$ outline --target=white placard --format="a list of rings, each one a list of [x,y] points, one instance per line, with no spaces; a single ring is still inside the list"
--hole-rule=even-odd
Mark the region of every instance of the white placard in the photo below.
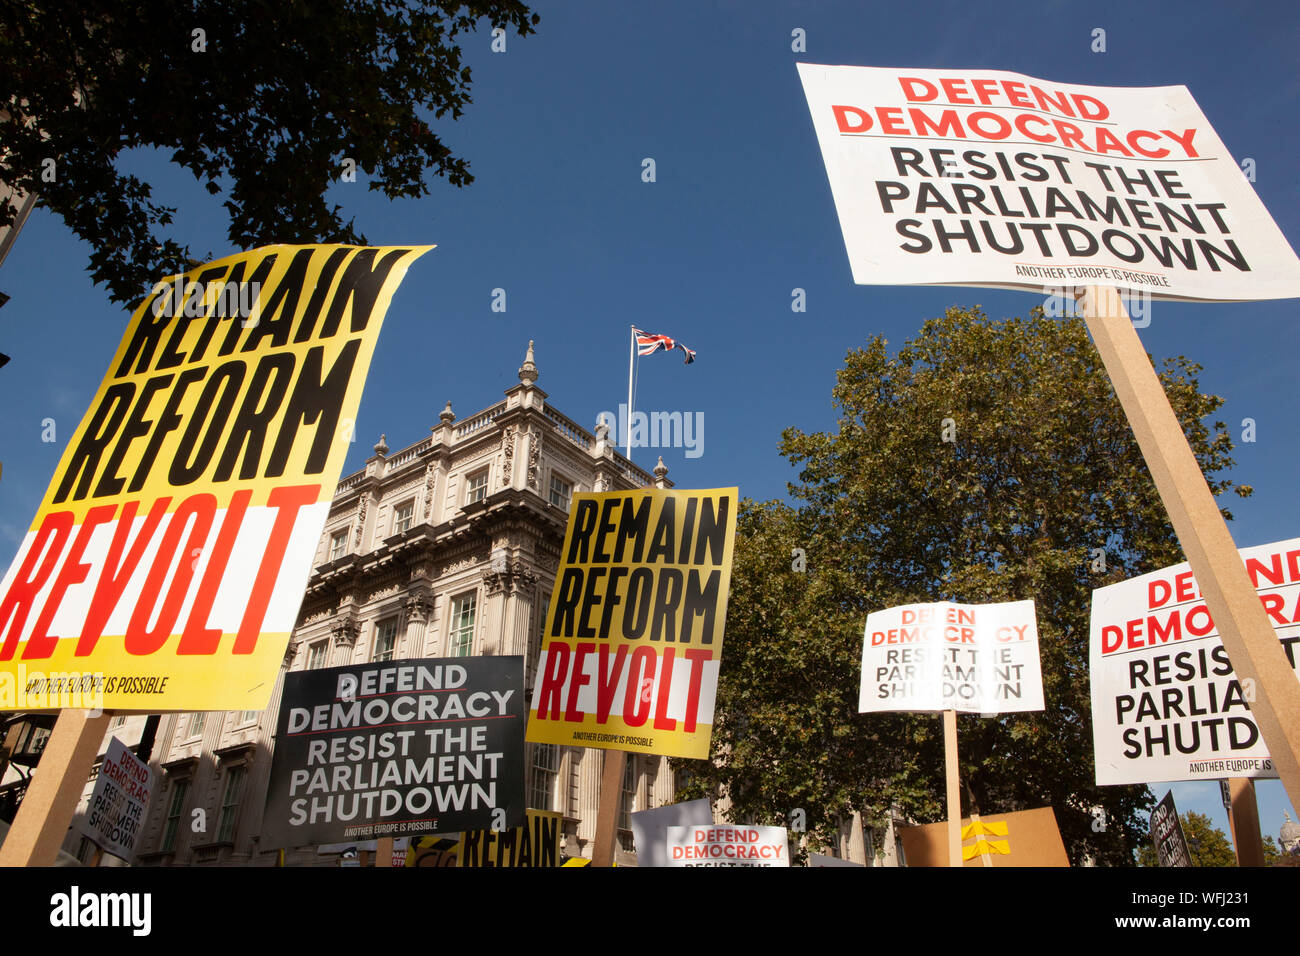
[[[722,824],[705,826],[670,826],[667,831],[667,865],[671,867],[789,867],[787,830],[783,827],[769,826],[735,826]]]
[[[115,737],[110,739],[85,816],[80,819],[81,832],[103,850],[128,861],[132,859],[142,829],[152,790],[153,778],[151,769]]]
[[[1041,670],[1034,602],[1030,601],[975,605],[940,602],[895,607],[869,615],[864,633],[859,712],[931,711],[951,710],[984,714],[1044,710]]]
[[[1050,82],[1008,72],[958,69],[924,70],[798,64],[832,191],[856,284],[968,285],[1033,290],[1100,284],[1141,291],[1157,298],[1223,301],[1300,297],[1300,261],[1186,87],[1108,88]]]
[[[1248,708],[1256,690],[1238,680],[1189,565],[1185,563],[1093,591],[1090,636],[1090,671],[1097,784],[1110,785],[1233,777],[1271,778],[1278,776]],[[1300,538],[1244,549],[1239,552],[1294,671],[1300,634]]]

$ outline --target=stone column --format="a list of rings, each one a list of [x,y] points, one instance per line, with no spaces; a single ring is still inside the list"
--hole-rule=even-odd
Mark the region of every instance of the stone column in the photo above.
[[[432,594],[426,587],[419,586],[408,595],[405,605],[407,613],[405,638],[397,650],[397,657],[418,657],[423,655],[427,623],[431,614],[433,601]]]

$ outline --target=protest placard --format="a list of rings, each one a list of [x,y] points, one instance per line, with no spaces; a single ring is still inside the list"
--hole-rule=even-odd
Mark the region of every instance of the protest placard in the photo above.
[[[1256,692],[1252,681],[1239,681],[1189,564],[1184,563],[1093,591],[1090,637],[1090,672],[1097,783],[1108,785],[1230,777],[1268,778],[1278,776],[1250,709]],[[1300,538],[1244,549],[1239,552],[1296,679],[1296,646],[1300,641]]]
[[[960,825],[960,867],[1066,867],[1070,865],[1052,807],[1043,807],[1029,810],[962,818]],[[908,867],[935,867],[952,865],[948,859],[948,824],[944,822],[899,828],[898,833]]]
[[[991,713],[1042,710],[1044,706],[1034,602],[1030,601],[974,605],[939,602],[896,607],[868,615],[864,636],[859,705],[859,712],[920,711],[950,710],[975,713]]]
[[[1192,865],[1189,848],[1184,835],[1171,791],[1169,791],[1153,810],[1150,817],[1150,833],[1156,851],[1158,862],[1161,867],[1188,867]]]
[[[561,863],[560,847],[563,830],[563,813],[530,809],[526,811],[526,821],[519,827],[502,830],[470,830],[463,833],[459,844],[452,851],[458,858],[460,867],[480,868],[491,867],[516,867],[529,868],[558,867]]]
[[[667,865],[671,867],[789,867],[789,854],[787,832],[784,827],[768,826],[736,826],[719,824],[707,826],[672,826],[667,829]]]
[[[1244,300],[1300,296],[1300,262],[1186,87],[1120,88],[1081,86],[992,70],[877,68],[798,64],[856,283],[970,285],[1020,289],[1106,285],[1141,290],[1159,299]]]
[[[87,413],[71,437],[35,518],[0,586],[0,709],[38,710],[80,706],[155,711],[264,709],[270,697],[350,440],[360,397],[385,311],[409,264],[431,247],[373,248],[322,246],[274,246],[226,257],[159,284],[139,305]]]
[[[528,728],[529,741],[698,758],[708,756],[728,597],[737,505],[737,488],[712,490],[638,490],[574,495],[559,568],[548,612]]]
[[[668,865],[667,848],[667,838],[668,828],[674,826],[711,826],[714,820],[709,799],[700,799],[633,812],[629,816],[636,851],[638,867],[662,867]]]
[[[286,675],[264,820],[263,845],[293,847],[366,838],[428,834],[461,829],[508,829],[524,821],[522,657],[490,657],[409,660],[292,672]]]
[[[80,831],[101,849],[131,862],[152,793],[153,775],[149,767],[115,737],[110,739],[85,816],[80,819]]]

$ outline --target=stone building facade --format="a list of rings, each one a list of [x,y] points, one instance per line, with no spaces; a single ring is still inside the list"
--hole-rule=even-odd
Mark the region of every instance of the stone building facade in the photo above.
[[[458,421],[449,401],[427,438],[393,452],[382,435],[362,470],[340,479],[279,680],[266,711],[164,715],[160,721],[152,761],[160,780],[150,811],[139,861],[157,865],[275,865],[281,848],[261,845],[260,835],[284,671],[407,658],[523,654],[528,696],[573,493],[671,485],[662,462],[649,474],[618,454],[604,425],[591,433],[547,403],[530,344],[517,381],[497,404]],[[526,758],[528,806],[564,813],[564,855],[591,856],[600,786],[601,750],[528,744]],[[621,861],[633,862],[626,812],[673,802],[675,787],[666,757],[630,757],[622,796]],[[286,864],[335,863],[312,848],[286,848]]]

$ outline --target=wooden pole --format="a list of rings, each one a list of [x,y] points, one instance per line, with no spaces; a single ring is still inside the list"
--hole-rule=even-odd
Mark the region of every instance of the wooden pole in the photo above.
[[[391,868],[393,864],[393,848],[394,838],[390,836],[386,837],[381,837],[377,839],[375,867],[382,867]]]
[[[983,847],[980,852],[981,859],[983,867],[992,867],[993,865],[988,847],[988,842],[980,831],[979,823],[980,819],[978,813],[972,812],[970,816],[972,823],[972,827],[977,841],[982,841]]]
[[[1198,463],[1116,289],[1105,286],[1087,286],[1082,301],[1085,320],[1128,419],[1231,662],[1276,769],[1292,802],[1300,801],[1300,686],[1260,601]]]
[[[943,721],[945,752],[945,765],[948,818],[949,867],[963,867],[961,843],[961,814],[957,748],[957,726],[955,710],[944,710]]]
[[[627,757],[627,752],[612,749],[604,751],[603,767],[592,861],[593,866],[609,867],[613,865],[615,847],[617,840],[617,817],[622,794],[622,787]]]
[[[1232,806],[1229,815],[1231,829],[1239,867],[1264,867],[1263,846],[1254,783],[1251,778],[1230,778],[1229,783]]]
[[[19,866],[50,866],[54,864],[89,777],[90,770],[99,751],[111,714],[105,712],[93,717],[90,711],[65,709],[59,715],[28,789],[0,852],[0,867]]]

